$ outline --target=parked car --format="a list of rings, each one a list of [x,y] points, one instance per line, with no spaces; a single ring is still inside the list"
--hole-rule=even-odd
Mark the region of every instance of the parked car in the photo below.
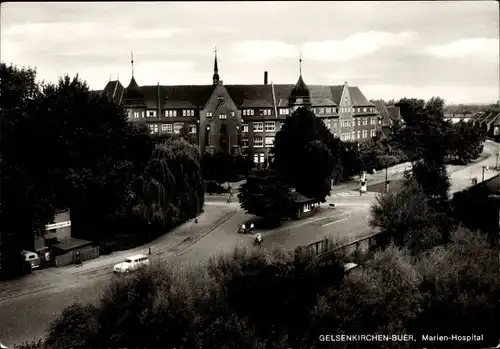
[[[119,274],[127,273],[135,271],[141,268],[146,267],[150,265],[150,261],[149,257],[143,254],[139,254],[127,258],[122,262],[118,264],[113,267],[113,272]]]
[[[26,262],[28,262],[31,266],[32,269],[35,269],[40,267],[40,259],[37,253],[29,251],[23,250],[22,253]]]

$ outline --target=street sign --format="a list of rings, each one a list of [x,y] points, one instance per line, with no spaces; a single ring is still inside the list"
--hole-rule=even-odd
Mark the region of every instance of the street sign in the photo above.
[[[71,226],[71,221],[63,221],[65,222],[60,222],[52,224],[46,225],[46,230],[50,230],[63,228]]]

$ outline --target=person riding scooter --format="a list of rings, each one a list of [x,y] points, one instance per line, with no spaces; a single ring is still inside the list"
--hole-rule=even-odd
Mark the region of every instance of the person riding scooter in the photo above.
[[[262,239],[261,233],[257,233],[255,236],[254,240],[255,244],[256,244],[260,245],[263,241],[263,237]]]

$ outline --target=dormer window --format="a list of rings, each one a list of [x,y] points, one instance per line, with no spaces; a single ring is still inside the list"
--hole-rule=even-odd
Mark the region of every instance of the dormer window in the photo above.
[[[254,114],[254,110],[252,109],[244,109],[243,111],[243,115],[246,116],[253,116]]]
[[[184,109],[183,112],[183,116],[194,116],[194,110],[190,109]]]
[[[219,101],[224,101],[224,97],[222,96],[218,96],[217,99]]]
[[[233,111],[231,111],[231,116],[234,117],[235,117],[235,112]]]
[[[267,116],[271,115],[272,112],[271,109],[261,109],[261,115]]]
[[[134,111],[133,114],[134,119],[138,119],[142,117],[143,117],[143,116],[142,112],[138,111]]]
[[[206,113],[206,117],[212,118],[211,117],[213,116],[212,112],[208,112]]]
[[[177,115],[177,111],[175,110],[165,110],[165,117],[176,117]]]
[[[219,114],[219,119],[223,120],[221,119],[227,119],[227,115],[225,114]]]
[[[156,110],[148,110],[147,113],[147,117],[156,117]]]
[[[279,110],[279,114],[282,115],[289,115],[290,110],[287,108],[280,108]]]

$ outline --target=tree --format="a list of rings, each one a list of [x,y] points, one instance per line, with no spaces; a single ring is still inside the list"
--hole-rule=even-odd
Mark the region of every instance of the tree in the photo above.
[[[249,213],[262,217],[267,221],[272,222],[278,222],[283,218],[289,216],[290,200],[290,189],[275,171],[263,169],[254,171],[247,179],[245,183],[241,187],[238,196],[242,208]]]
[[[164,143],[156,144],[150,159],[143,172],[135,181],[134,186],[135,197],[132,210],[138,217],[142,219],[144,224],[150,224],[157,231],[163,231],[196,216],[201,212],[204,201],[204,189],[199,162],[200,155],[197,147],[188,143],[182,139],[173,139]]]
[[[34,236],[44,231],[44,226],[52,220],[54,215],[53,197],[44,180],[37,175],[38,169],[32,162],[33,154],[40,145],[32,140],[37,134],[32,126],[35,120],[40,89],[36,81],[36,70],[3,65],[0,70],[2,102],[2,118],[1,122],[2,132],[0,152],[1,187],[0,236],[2,272],[13,273],[22,269],[22,261],[19,257],[21,249],[33,249]]]
[[[118,221],[125,219],[130,203],[130,183],[134,169],[134,158],[130,152],[130,146],[126,143],[133,137],[122,109],[105,96],[91,94],[85,82],[76,77],[65,76],[55,85],[44,85],[37,104],[36,117],[28,128],[24,131],[31,135],[32,141],[36,145],[29,160],[37,170],[37,174],[54,195],[54,207],[70,207],[72,216],[72,230],[75,235],[90,238],[112,234]]]
[[[334,173],[339,172],[342,145],[339,139],[334,137],[321,120],[314,115],[311,111],[305,108],[299,108],[285,122],[281,130],[277,133],[272,151],[274,158],[273,167],[284,179],[287,184],[307,196],[323,200],[330,192],[330,186],[327,187],[325,183],[330,182]],[[312,162],[310,157],[324,160],[324,162]]]
[[[191,141],[190,126],[189,128],[188,124],[184,123],[180,131],[179,136],[186,141],[189,142]]]
[[[400,191],[388,193],[377,197],[376,203],[371,208],[371,218],[370,225],[374,228],[378,229],[381,233],[378,237],[378,244],[383,247],[392,242],[397,246],[410,249],[414,253],[419,253],[443,242],[443,238],[439,224],[439,213],[434,210],[427,195],[416,181],[409,181]]]

